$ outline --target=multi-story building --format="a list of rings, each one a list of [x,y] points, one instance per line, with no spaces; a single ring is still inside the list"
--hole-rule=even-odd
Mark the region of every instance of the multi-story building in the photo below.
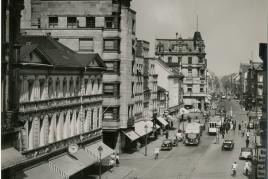
[[[241,105],[245,107],[246,104],[245,103],[246,94],[247,82],[247,78],[249,65],[248,64],[244,64],[240,63],[239,72],[239,81],[240,79],[239,86],[239,93],[240,91],[238,98],[239,96],[240,104]]]
[[[163,62],[167,64],[169,68],[176,69],[183,73],[184,77],[183,82],[183,90],[184,88],[183,100],[185,107],[194,108],[198,108],[202,110],[206,110],[207,87],[206,83],[207,77],[207,61],[205,58],[206,53],[205,52],[205,45],[200,32],[195,32],[193,38],[187,39],[182,39],[181,37],[173,39],[156,39],[155,55],[160,58]]]
[[[251,111],[257,112],[262,110],[263,98],[263,63],[261,62],[256,62],[250,61],[249,67],[248,71],[247,82],[246,99],[247,109]]]
[[[18,122],[20,125],[18,138],[13,142],[17,144],[12,150],[9,148],[1,150],[5,157],[2,163],[2,170],[6,170],[9,176],[7,177],[23,178],[24,175],[34,178],[42,177],[45,178],[65,178],[83,176],[82,171],[98,161],[99,156],[97,149],[100,145],[104,151],[103,158],[107,157],[114,151],[102,143],[102,104],[103,100],[102,96],[102,77],[106,67],[103,61],[97,53],[89,54],[79,54],[64,46],[49,36],[24,36],[19,41],[22,45],[20,52],[20,59],[18,63],[19,70],[18,91],[19,96],[18,101],[19,101]],[[13,156],[19,156],[19,160],[14,160]],[[68,153],[76,157],[74,160]]]
[[[78,1],[74,0],[66,1],[53,0],[49,1],[33,0],[25,0],[25,10],[22,14],[22,33],[30,35],[40,35],[49,34],[55,39],[78,53],[98,53],[107,66],[107,70],[103,76],[103,123],[103,139],[105,143],[119,151],[125,146],[124,136],[121,131],[133,127],[134,123],[133,113],[135,100],[132,96],[131,90],[132,84],[135,80],[134,74],[130,73],[134,63],[135,49],[135,31],[136,27],[135,18],[136,12],[130,8],[130,0],[110,0],[88,1]]]
[[[168,94],[167,90],[163,88],[160,86],[158,86],[158,104],[159,102],[158,107],[158,114],[164,114],[165,111],[168,110],[167,105],[168,107],[167,94]]]
[[[169,113],[171,115],[176,118],[179,113],[179,111],[183,106],[183,77],[182,73],[175,69],[174,68],[170,69],[168,65],[163,61],[160,58],[156,60],[155,65],[155,70],[157,74],[162,74],[158,76],[158,86],[163,88],[166,90],[165,95],[166,102],[165,108]]]

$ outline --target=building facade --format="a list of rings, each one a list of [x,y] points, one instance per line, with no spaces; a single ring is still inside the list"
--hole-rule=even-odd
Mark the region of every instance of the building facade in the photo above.
[[[18,160],[15,160],[15,165],[12,164],[12,160],[7,157],[2,162],[2,170],[6,171],[9,177],[22,178],[26,174],[31,176],[32,172],[40,167],[48,171],[40,174],[44,177],[76,177],[84,175],[81,171],[98,161],[98,152],[92,150],[92,147],[102,146],[104,150],[111,154],[113,150],[108,148],[102,141],[102,90],[103,84],[102,79],[106,66],[98,54],[78,54],[66,47],[49,36],[25,36],[20,39],[22,46],[20,50],[19,73],[19,88],[18,92],[19,96],[19,102],[18,121],[21,127],[13,149],[5,147],[2,151],[2,155],[9,156],[12,150],[11,157],[19,156]],[[67,154],[71,152],[71,146],[76,150],[73,154],[78,158],[74,160]],[[73,169],[71,173],[66,169],[71,166],[75,166],[79,164],[80,168]],[[69,161],[68,165],[62,161]],[[83,162],[85,157],[88,162]],[[103,157],[108,157],[109,154]]]
[[[103,76],[103,92],[104,96],[103,100],[103,140],[111,147],[119,151],[125,146],[121,131],[133,127],[134,114],[127,112],[134,110],[134,106],[135,100],[132,96],[131,91],[131,86],[135,79],[134,75],[130,73],[134,62],[135,50],[135,33],[136,25],[135,17],[136,13],[130,7],[130,0],[111,0],[89,1],[67,1],[69,2],[53,0],[51,1],[30,0],[26,0],[24,6],[28,8],[22,13],[22,33],[30,35],[40,35],[49,34],[55,39],[78,53],[98,53],[107,66],[107,70]]]
[[[195,32],[193,38],[189,39],[182,39],[181,37],[173,39],[156,39],[155,55],[167,64],[169,68],[178,69],[184,75],[183,84],[183,88],[184,92],[183,96],[183,100],[185,107],[194,108],[198,108],[205,111],[207,104],[206,105],[207,93],[207,61],[205,58],[205,45],[200,32]]]

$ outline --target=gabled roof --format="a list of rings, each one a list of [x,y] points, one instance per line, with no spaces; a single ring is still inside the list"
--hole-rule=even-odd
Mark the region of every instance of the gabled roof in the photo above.
[[[21,52],[20,55],[21,59],[23,59],[32,52],[34,51],[38,52],[46,59],[49,64],[54,66],[57,67],[99,67],[106,68],[105,64],[97,53],[87,54],[80,54],[68,48],[52,38],[48,36],[22,36],[19,42],[22,44]]]

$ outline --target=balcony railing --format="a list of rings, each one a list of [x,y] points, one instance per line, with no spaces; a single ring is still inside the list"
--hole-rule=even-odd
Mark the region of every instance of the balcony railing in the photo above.
[[[39,147],[34,149],[28,150],[27,149],[22,152],[22,154],[29,158],[38,157],[36,156],[42,155],[56,151],[66,148],[71,144],[76,143],[82,143],[97,137],[100,137],[102,131],[100,127],[99,129],[98,129],[81,134],[65,139],[49,144],[45,146]]]

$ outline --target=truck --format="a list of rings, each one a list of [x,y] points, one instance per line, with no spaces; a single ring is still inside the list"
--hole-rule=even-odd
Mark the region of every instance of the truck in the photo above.
[[[217,133],[217,132],[221,126],[222,124],[222,120],[221,116],[214,116],[209,122],[208,131],[209,135],[216,135]]]
[[[185,132],[184,144],[187,145],[198,145],[200,142],[200,138],[202,133],[201,126],[200,124],[195,122],[191,122],[186,125]]]

